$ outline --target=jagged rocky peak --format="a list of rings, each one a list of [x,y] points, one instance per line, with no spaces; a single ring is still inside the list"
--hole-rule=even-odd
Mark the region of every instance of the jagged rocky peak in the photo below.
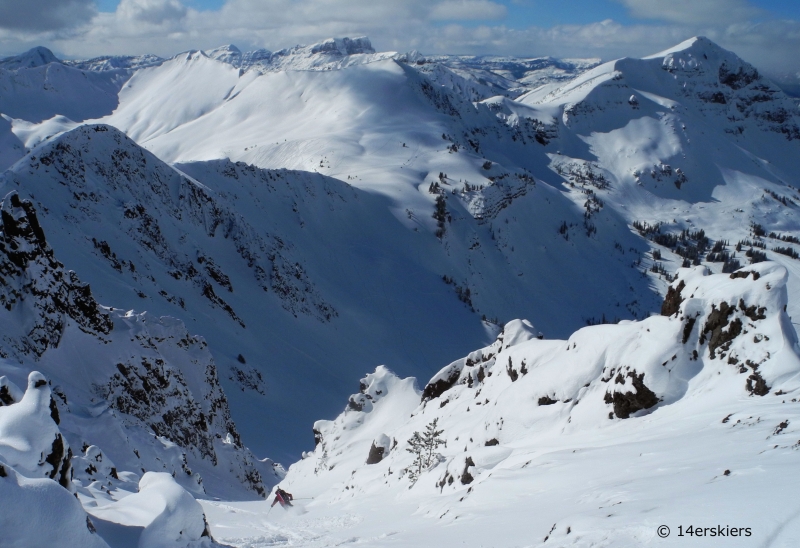
[[[239,67],[242,61],[242,51],[234,45],[230,44],[227,44],[205,52],[208,57]]]
[[[37,46],[20,55],[8,57],[0,60],[0,69],[13,70],[28,68],[34,68],[52,63],[62,63],[48,48],[41,46]]]
[[[347,37],[341,38],[331,38],[309,46],[311,53],[337,53],[342,56],[360,54],[372,54],[376,53],[368,37],[363,36],[361,37],[351,38]]]
[[[564,104],[564,124],[569,125],[576,123],[584,130],[595,128],[603,112],[613,113],[615,118],[607,118],[606,123],[617,124],[634,116],[637,111],[668,108],[686,120],[692,120],[686,113],[695,112],[709,119],[726,133],[737,136],[755,129],[782,134],[788,140],[800,138],[800,117],[793,102],[775,85],[735,54],[702,37],[696,37],[657,54],[640,59],[626,58],[606,63],[586,72],[572,81],[554,90],[544,89],[531,92],[523,101],[532,104]]]
[[[706,37],[699,36],[692,38],[664,51],[645,58],[646,59],[656,59],[661,58],[663,68],[670,72],[701,73],[705,72],[718,73],[720,83],[727,85],[735,89],[745,86],[759,78],[759,74],[755,68],[742,60],[735,54],[721,47]],[[735,77],[738,73],[740,78]]]

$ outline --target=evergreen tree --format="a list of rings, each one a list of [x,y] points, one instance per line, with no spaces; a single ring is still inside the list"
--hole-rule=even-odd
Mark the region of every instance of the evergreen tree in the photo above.
[[[441,445],[445,444],[445,440],[440,437],[444,430],[437,430],[438,418],[429,423],[423,433],[415,432],[408,441],[409,447],[405,449],[416,456],[412,464],[406,469],[412,484],[416,483],[423,469],[428,468],[434,461],[436,457],[435,450]]]

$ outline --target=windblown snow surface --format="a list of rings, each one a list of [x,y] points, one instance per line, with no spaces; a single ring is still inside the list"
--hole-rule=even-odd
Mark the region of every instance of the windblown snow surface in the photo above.
[[[0,62],[0,187],[3,198],[0,270],[0,545],[104,546],[496,546],[797,546],[800,510],[795,504],[800,360],[795,321],[800,315],[800,120],[795,103],[753,67],[705,38],[695,38],[648,58],[610,61],[447,56],[375,51],[367,38],[344,38],[273,52],[242,52],[232,45],[163,59],[151,56],[60,61],[43,47]],[[408,440],[436,419],[445,442],[413,483]],[[294,509],[270,508],[270,491],[278,483],[296,497]]]

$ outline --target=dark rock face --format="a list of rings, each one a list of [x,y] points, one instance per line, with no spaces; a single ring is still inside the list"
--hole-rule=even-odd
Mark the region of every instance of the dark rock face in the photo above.
[[[676,288],[671,286],[669,288],[661,309],[661,315],[666,316],[670,316],[677,313],[683,300],[680,292],[685,288],[685,284],[682,279]]]
[[[620,392],[606,393],[604,399],[605,403],[609,404],[613,404],[614,414],[621,419],[629,418],[631,414],[643,409],[648,409],[656,405],[660,401],[655,393],[646,386],[643,381],[644,373],[636,374],[635,371],[629,371],[627,375],[631,380],[636,392]],[[625,382],[621,372],[615,380],[615,383],[622,384]]]
[[[686,344],[688,341],[692,331],[696,322],[696,318],[688,318],[684,326],[682,338],[682,344]]]
[[[374,442],[373,442],[370,448],[366,463],[367,465],[379,463],[383,459],[385,450],[383,446],[376,446]]]
[[[538,399],[538,405],[540,406],[547,405],[551,405],[557,403],[557,402],[558,401],[553,399],[548,396],[543,396]]]
[[[60,423],[60,418],[58,409],[57,405],[55,401],[51,396],[49,407],[51,417],[58,426]]]
[[[0,386],[0,405],[10,405],[16,402],[14,400],[10,394],[7,386]]]
[[[465,460],[465,465],[460,479],[462,484],[466,485],[471,483],[474,481],[474,477],[469,473],[469,468],[475,466],[473,459],[469,455]]]
[[[754,371],[748,378],[746,384],[746,388],[751,395],[764,396],[768,394],[770,390],[770,388],[758,371]]]
[[[356,397],[352,396],[351,396],[348,402],[348,409],[359,412],[364,410],[364,404],[356,400]]]
[[[131,337],[134,348],[129,357],[121,359],[108,373],[107,382],[99,382],[90,387],[96,395],[107,400],[111,407],[135,420],[199,458],[216,465],[220,463],[214,443],[228,435],[235,450],[238,479],[249,489],[264,495],[263,479],[244,446],[230,414],[228,402],[219,382],[216,367],[201,338],[192,336],[181,326],[165,327],[156,320],[155,335],[148,329],[149,321],[143,316],[141,330]],[[11,328],[0,334],[0,356],[40,359],[48,349],[58,347],[67,324],[76,325],[83,333],[97,338],[100,343],[111,343],[112,318],[95,300],[89,286],[81,282],[75,272],[65,271],[48,245],[31,203],[11,192],[2,203],[0,234],[0,304]],[[71,452],[59,435],[54,441],[52,451],[41,461],[52,466],[51,477],[66,487],[71,485]],[[199,378],[200,393],[193,393],[181,369],[163,358],[177,350],[189,352],[198,357],[192,359],[193,378]],[[16,403],[8,384],[0,383],[0,402],[5,405]],[[61,421],[56,400],[50,399],[50,416],[58,425]],[[15,323],[26,328],[14,331],[15,315],[26,319]],[[66,404],[66,396],[56,390],[55,394]],[[39,380],[35,387],[45,386],[47,381]],[[184,462],[184,472],[191,474],[188,464]],[[48,161],[44,155],[39,161]]]
[[[438,397],[448,390],[453,387],[460,377],[461,369],[454,367],[446,377],[437,380],[426,385],[423,391],[422,397],[422,401],[430,400]]]
[[[733,89],[737,90],[747,86],[760,78],[759,74],[757,70],[749,65],[745,66],[739,66],[736,71],[732,71],[726,64],[722,64],[719,69],[719,79],[720,83]]]
[[[59,432],[55,437],[50,454],[44,460],[40,465],[48,464],[52,466],[52,470],[49,474],[49,478],[55,480],[64,487],[71,490],[72,484],[72,475],[71,466],[72,452],[70,448],[65,448],[64,440]]]
[[[72,320],[85,332],[100,336],[110,334],[113,324],[108,314],[103,312],[93,297],[89,286],[81,282],[77,275],[71,271],[65,272],[48,245],[31,202],[20,198],[16,192],[12,192],[3,200],[0,233],[0,305],[10,312],[22,313],[23,301],[29,329],[19,337],[4,333],[0,348],[0,355],[5,356],[25,354],[39,357],[49,348],[58,346],[67,321]],[[36,271],[36,276],[27,273]]]
[[[731,279],[743,278],[747,278],[752,273],[754,282],[760,278],[760,273],[753,271],[739,271],[730,274]]]
[[[220,430],[230,434],[235,447],[241,448],[241,439],[230,415],[227,399],[220,386],[214,363],[206,364],[204,377],[206,392],[203,399],[208,402],[205,406],[196,400],[181,372],[167,363],[161,357],[140,356],[138,360],[117,364],[117,371],[103,390],[103,395],[115,409],[138,418],[147,424],[157,435],[165,437],[182,447],[196,450],[199,456],[217,464],[212,425],[218,425]],[[183,345],[205,347],[205,341],[191,338],[187,335],[182,341]],[[164,342],[149,337],[145,342],[157,349]]]
[[[727,302],[723,301],[718,308],[712,304],[712,311],[709,315],[701,336],[701,345],[708,337],[708,344],[711,358],[715,358],[718,347],[725,351],[730,345],[731,341],[741,333],[743,328],[741,320],[737,318],[730,322],[730,328],[726,331],[722,330],[729,324],[728,318],[735,312],[735,307],[729,306]]]
[[[753,321],[761,320],[766,318],[765,311],[766,313],[766,307],[756,307],[756,305],[746,306],[743,299],[740,299],[739,304],[739,309],[749,318]]]

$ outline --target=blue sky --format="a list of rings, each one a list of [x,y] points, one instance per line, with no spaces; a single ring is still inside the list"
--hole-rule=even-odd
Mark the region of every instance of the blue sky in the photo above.
[[[242,49],[264,48],[274,50],[334,37],[367,35],[379,51],[406,51],[414,49],[426,53],[491,54],[538,56],[611,58],[652,54],[698,34],[706,36],[770,73],[795,78],[800,69],[800,0],[0,0],[0,55],[12,55],[36,45],[45,45],[63,57],[82,58],[107,54],[155,54],[167,57],[189,49],[208,49],[231,42]]]

